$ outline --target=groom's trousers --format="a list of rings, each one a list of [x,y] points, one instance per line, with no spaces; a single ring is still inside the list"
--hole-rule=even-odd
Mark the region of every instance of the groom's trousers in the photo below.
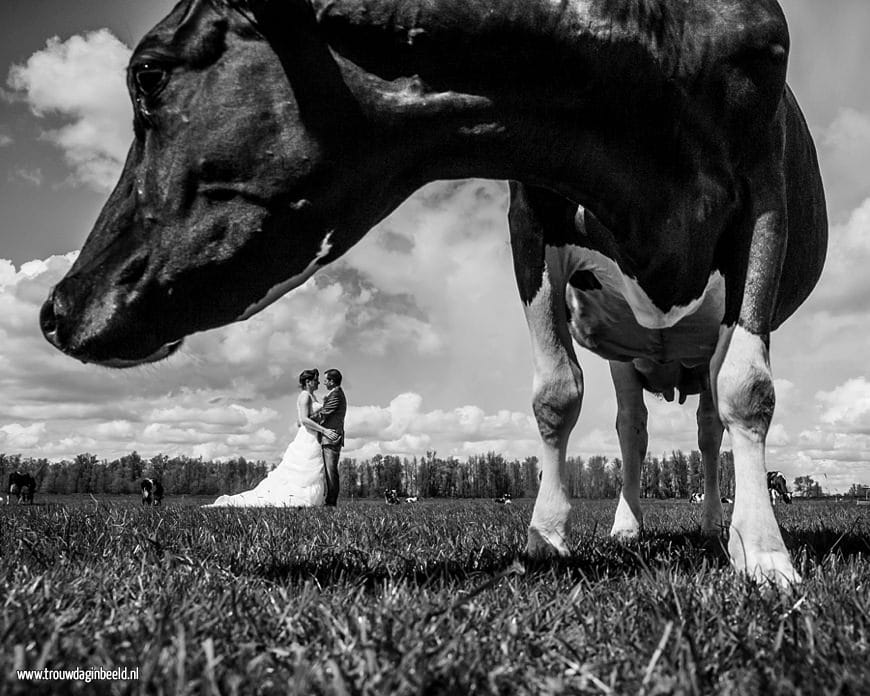
[[[330,506],[336,506],[339,493],[339,458],[341,449],[332,447],[322,447],[326,480],[326,488],[325,505]]]

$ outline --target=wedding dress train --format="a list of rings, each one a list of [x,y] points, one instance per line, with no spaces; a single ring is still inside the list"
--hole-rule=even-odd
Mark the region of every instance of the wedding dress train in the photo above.
[[[325,499],[326,486],[322,450],[315,434],[301,425],[296,436],[287,448],[278,466],[274,469],[253,489],[232,495],[222,495],[213,503],[203,507],[309,507],[322,505]],[[319,405],[315,404],[315,411]]]

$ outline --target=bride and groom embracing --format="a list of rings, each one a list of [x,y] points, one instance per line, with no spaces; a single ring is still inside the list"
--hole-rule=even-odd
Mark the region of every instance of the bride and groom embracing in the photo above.
[[[297,401],[297,420],[299,431],[286,450],[280,463],[253,489],[234,495],[222,495],[208,507],[289,507],[336,506],[339,490],[338,464],[340,452],[344,442],[344,421],[347,408],[346,398],[341,387],[342,375],[337,369],[331,369],[324,372],[325,385],[329,391],[321,404],[315,394],[320,384],[318,369],[304,370],[299,377],[300,392]]]

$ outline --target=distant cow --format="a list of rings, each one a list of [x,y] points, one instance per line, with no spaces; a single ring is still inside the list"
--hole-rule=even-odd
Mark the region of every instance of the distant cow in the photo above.
[[[771,504],[776,504],[778,498],[782,498],[786,504],[791,504],[792,500],[787,487],[785,478],[779,471],[771,471],[767,473],[767,483]]]
[[[156,506],[161,504],[164,494],[162,483],[158,480],[149,478],[144,478],[141,483],[142,499],[142,504],[148,506]]]
[[[724,503],[729,504],[733,504],[733,499],[729,497],[724,497],[724,495],[721,499],[721,502]]]
[[[385,489],[384,494],[385,502],[390,505],[400,504],[400,501],[398,497],[396,489]]]
[[[418,502],[418,496],[414,496],[412,497],[406,497],[405,499],[405,503],[414,503]]]
[[[505,493],[499,498],[493,499],[495,503],[500,504],[512,504],[512,498],[510,493]]]
[[[13,495],[17,498],[17,503],[27,503],[32,504],[36,485],[35,479],[28,473],[16,472],[12,472],[9,476],[7,489],[9,496],[7,503],[11,503]]]
[[[690,502],[694,504],[702,504],[705,498],[705,494],[697,492],[692,494],[690,498]]]

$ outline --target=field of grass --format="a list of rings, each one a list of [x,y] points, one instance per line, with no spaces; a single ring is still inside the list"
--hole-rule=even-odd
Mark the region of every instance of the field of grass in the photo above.
[[[413,506],[344,501],[337,510],[200,510],[193,500],[171,500],[162,508],[144,509],[127,500],[69,500],[0,510],[0,693],[419,694],[870,694],[870,508],[836,503],[778,506],[776,512],[805,583],[796,591],[783,592],[742,579],[729,570],[721,540],[707,540],[698,533],[699,508],[684,502],[647,502],[646,535],[635,543],[620,546],[606,538],[616,501],[575,501],[570,559],[533,568],[519,561],[533,501],[498,507],[490,501],[425,501]],[[19,682],[14,669],[138,668],[138,682]]]

